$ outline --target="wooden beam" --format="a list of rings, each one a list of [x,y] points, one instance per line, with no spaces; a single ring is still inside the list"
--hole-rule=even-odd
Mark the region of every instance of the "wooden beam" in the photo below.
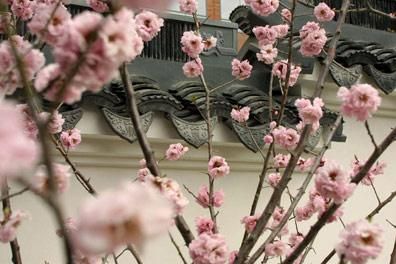
[[[207,17],[212,20],[220,20],[221,18],[221,0],[206,0]]]

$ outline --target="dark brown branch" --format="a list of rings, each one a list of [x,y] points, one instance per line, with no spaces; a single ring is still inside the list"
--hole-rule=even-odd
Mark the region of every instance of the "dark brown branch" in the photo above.
[[[159,167],[155,159],[153,151],[144,132],[140,122],[139,113],[137,106],[136,97],[128,71],[126,63],[124,63],[120,69],[120,73],[121,77],[127,96],[128,107],[133,125],[136,133],[137,138],[143,153],[146,160],[147,167],[153,175],[161,176],[160,172]],[[194,238],[194,237],[183,217],[180,215],[175,218],[176,225],[184,240],[187,246]]]
[[[294,262],[302,252],[304,249],[316,235],[323,227],[327,223],[328,219],[332,216],[341,205],[333,203],[322,215],[316,223],[312,226],[302,242],[299,245],[288,257],[283,264],[290,264]],[[396,131],[395,127],[392,131],[377,148],[373,152],[357,174],[352,178],[351,183],[359,184],[361,180],[365,177],[368,172],[378,159],[383,153],[393,142],[396,135]]]
[[[51,136],[51,139],[54,144],[59,152],[63,157],[66,163],[72,168],[73,172],[77,179],[81,184],[87,191],[88,192],[93,195],[97,195],[97,192],[90,182],[90,180],[86,178],[85,177],[77,168],[76,166],[71,160],[68,155],[68,154],[63,147],[56,139],[54,136]]]
[[[395,240],[394,247],[391,254],[390,264],[396,264],[396,238]]]
[[[29,190],[29,188],[25,188],[17,192],[9,194],[8,193],[3,195],[0,197],[0,201],[4,202],[2,201],[12,198],[16,196],[18,196],[24,193]]]
[[[139,253],[137,251],[134,247],[133,245],[128,245],[127,248],[133,256],[138,264],[143,264],[143,262],[140,257]]]
[[[172,243],[176,249],[181,259],[184,264],[187,264],[187,262],[182,253],[179,246],[177,244],[175,240],[170,232],[168,232],[170,238]]]
[[[370,128],[368,121],[367,120],[364,122],[365,126],[365,127],[370,138],[372,143],[376,149],[378,147],[374,137]]]
[[[1,190],[1,193],[2,197],[7,197],[4,199],[2,199],[2,205],[4,217],[6,220],[6,212],[11,215],[12,211],[10,197],[9,192],[9,188],[6,180]],[[10,242],[10,246],[12,255],[12,262],[15,264],[22,264],[22,257],[21,259],[20,249],[17,238],[14,239],[14,240]]]
[[[384,12],[378,10],[374,8],[371,4],[370,0],[365,0],[366,5],[369,10],[369,11],[373,13],[381,16],[386,17],[392,20],[396,20],[396,17],[392,16],[391,15]]]

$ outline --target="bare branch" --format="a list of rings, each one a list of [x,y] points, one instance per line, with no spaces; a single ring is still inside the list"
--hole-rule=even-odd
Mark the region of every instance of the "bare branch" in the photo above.
[[[364,122],[365,126],[365,127],[370,138],[372,143],[376,149],[377,148],[378,148],[377,144],[370,128],[368,121],[367,120]]]
[[[23,189],[17,192],[9,194],[4,194],[4,195],[0,197],[0,201],[2,201],[12,198],[16,196],[18,196],[24,193],[30,189],[28,188],[23,188]]]
[[[168,233],[172,243],[176,249],[181,259],[184,264],[187,264],[187,262],[182,253],[179,247],[173,237],[171,233],[169,231]]]

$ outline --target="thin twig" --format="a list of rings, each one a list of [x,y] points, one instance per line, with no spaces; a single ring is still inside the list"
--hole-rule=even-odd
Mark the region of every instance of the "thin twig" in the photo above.
[[[138,264],[143,264],[143,262],[140,257],[140,256],[137,251],[134,247],[133,245],[128,245],[127,248],[133,256]]]
[[[23,188],[23,189],[19,191],[14,193],[8,194],[5,195],[0,197],[0,201],[6,200],[12,198],[16,196],[18,196],[24,193],[30,189],[28,188]]]
[[[177,244],[175,240],[170,232],[168,232],[170,238],[172,243],[176,249],[178,253],[178,254],[182,260],[184,264],[187,264],[187,262],[182,253],[179,246]]]
[[[370,128],[368,121],[367,120],[364,122],[365,126],[365,127],[370,138],[372,143],[376,149],[377,148],[378,148],[377,144]]]
[[[232,80],[222,84],[210,90],[209,92],[212,93],[222,88],[231,84],[237,80],[239,80],[235,78],[235,79]]]
[[[374,184],[370,178],[369,177],[370,183],[370,184],[375,194],[375,196],[377,200],[378,204],[381,204],[381,200],[377,191],[374,185]]]

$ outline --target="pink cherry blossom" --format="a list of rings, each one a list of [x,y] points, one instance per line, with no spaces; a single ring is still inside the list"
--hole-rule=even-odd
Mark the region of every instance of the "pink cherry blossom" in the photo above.
[[[312,158],[304,159],[300,157],[297,163],[296,169],[301,172],[305,172],[309,170],[312,166],[314,162],[314,159]]]
[[[72,148],[72,149],[78,146],[81,142],[81,133],[79,129],[75,128],[73,128],[73,129],[61,132],[60,139],[64,147],[65,146],[67,148]]]
[[[257,220],[259,219],[260,215],[256,214],[257,215],[250,216],[246,216],[241,219],[241,223],[244,224],[245,228],[245,230],[249,233],[251,233],[254,229],[256,226]]]
[[[202,217],[197,217],[195,220],[197,231],[197,232],[199,235],[203,233],[213,233],[214,223],[210,218]]]
[[[376,176],[384,174],[384,168],[386,167],[386,163],[382,162],[378,162],[374,165],[373,165],[364,177],[361,182],[362,184],[370,186],[374,181]],[[353,178],[358,172],[359,172],[364,165],[366,161],[357,159],[353,162],[352,167],[352,171],[351,173]]]
[[[78,233],[80,243],[84,245],[85,249],[91,252],[110,252],[119,246],[130,243],[137,245],[141,244],[143,240],[167,231],[172,223],[175,213],[171,204],[158,190],[154,185],[135,182],[133,183],[126,183],[120,188],[103,192],[95,197],[91,197],[84,202],[80,208],[77,220],[79,230]]]
[[[296,221],[298,222],[305,221],[311,218],[315,212],[315,210],[312,204],[313,203],[309,203],[305,205],[306,206],[296,208],[295,213],[296,217]]]
[[[309,199],[315,211],[320,212],[324,212],[326,209],[326,199],[317,191],[315,187],[313,187],[310,191],[309,195]]]
[[[50,117],[50,119],[48,125],[48,131],[52,134],[57,134],[61,132],[62,132],[62,127],[65,121],[62,116],[58,111],[55,111]]]
[[[254,13],[255,13],[261,16],[268,16],[274,13],[275,13],[279,6],[279,0],[245,0],[245,3],[251,7]]]
[[[265,135],[263,139],[263,140],[265,144],[269,144],[273,143],[273,137],[270,135]]]
[[[282,24],[278,25],[275,25],[270,28],[274,29],[277,33],[277,38],[281,39],[286,37],[288,33],[289,29],[289,25],[287,24]]]
[[[38,135],[38,130],[36,122],[33,119],[31,111],[28,105],[26,104],[20,104],[16,105],[16,107],[17,111],[21,114],[21,116],[23,119],[24,127],[24,131],[28,137],[29,137],[34,140],[36,140]],[[40,117],[44,117],[45,120],[47,116],[40,115]]]
[[[225,240],[223,236],[219,234],[212,234],[202,233],[194,240],[189,244],[189,252],[194,264],[226,264],[228,255],[228,249]]]
[[[177,214],[181,214],[182,213],[184,209],[189,203],[188,199],[183,194],[179,184],[174,180],[169,178],[163,177],[164,178],[159,177],[155,177],[154,181],[155,185],[159,187],[162,193],[171,201],[174,206],[175,210]]]
[[[204,48],[204,44],[201,36],[193,31],[186,31],[188,32],[184,32],[182,37],[181,40],[182,47],[182,51],[192,58],[197,58]]]
[[[250,111],[250,107],[246,107],[246,106],[240,109],[232,109],[231,114],[232,119],[239,123],[245,123],[249,118]]]
[[[206,185],[202,185],[199,189],[197,195],[196,194],[196,199],[197,203],[201,205],[204,208],[208,208],[210,204],[209,194],[209,190],[207,186]]]
[[[215,191],[213,194],[213,206],[218,208],[222,206],[224,202],[224,199],[225,195],[223,190],[218,190],[220,191]]]
[[[274,162],[274,167],[277,168],[286,168],[286,167],[289,162],[291,155],[289,154],[286,155],[282,154],[278,154],[273,158]]]
[[[12,214],[9,213],[5,215],[5,219],[1,220],[0,223],[0,242],[7,243],[13,241],[16,237],[17,229],[20,225],[22,221],[23,220],[29,217],[28,216],[25,212],[24,212],[20,210],[16,210],[11,213]]]
[[[272,73],[280,79],[285,82],[286,80],[287,75],[288,61],[286,60],[282,60],[277,62],[273,65]],[[296,66],[292,64],[290,69],[289,86],[294,86],[297,82],[299,75],[301,71],[302,70],[300,66]]]
[[[154,180],[153,179],[153,176],[151,174],[149,169],[147,168],[142,168],[138,170],[137,175],[137,179],[140,181],[145,182],[149,180],[150,181]]]
[[[215,47],[216,47],[217,43],[217,38],[216,38],[212,36],[209,37],[204,40],[204,49],[207,50],[211,49]]]
[[[192,14],[197,12],[198,4],[197,0],[179,0],[179,5],[180,11],[188,14],[192,15]]]
[[[35,11],[36,7],[36,1],[26,0],[11,0],[11,10],[13,14],[21,19],[21,20],[26,21],[30,19],[33,15]]]
[[[274,137],[274,142],[284,148],[289,150],[293,150],[297,145],[298,142],[300,138],[300,136],[297,132],[297,131],[291,128],[286,128],[282,126],[278,126],[280,127],[273,129],[272,133]]]
[[[309,21],[300,29],[299,34],[300,32],[300,38],[303,39],[308,35],[313,32],[318,31],[321,29],[319,24],[315,22],[311,21]]]
[[[54,163],[52,166],[53,173],[54,173],[53,177],[54,183],[55,181],[56,188],[59,193],[63,193],[68,189],[69,185],[69,180],[71,176],[70,167],[71,166],[61,165],[63,164]],[[37,171],[34,176],[34,182],[33,184],[38,191],[42,193],[44,193],[48,192],[50,187],[49,184],[49,180],[47,170],[44,166],[41,166]]]
[[[198,57],[186,63],[182,67],[184,75],[188,78],[194,78],[199,76],[203,73],[204,69],[201,59]]]
[[[310,32],[302,39],[301,47],[300,48],[300,52],[303,56],[312,57],[310,56],[315,56],[320,54],[327,41],[326,33],[324,29],[321,29]]]
[[[6,178],[7,177],[19,176],[21,175],[16,175],[32,169],[35,165],[39,155],[39,149],[35,142],[24,132],[24,124],[23,117],[19,111],[11,104],[3,101],[0,105],[0,120],[2,120],[2,124],[0,128],[0,187]]]
[[[314,9],[314,14],[317,20],[321,22],[325,22],[330,21],[334,18],[335,14],[335,13],[326,3],[322,2],[321,1]]]
[[[325,198],[333,199],[335,203],[339,204],[344,202],[353,192],[356,186],[355,184],[350,183],[350,178],[348,174],[339,165],[334,162],[327,162],[324,167],[319,168],[316,172],[315,181],[315,186],[317,191]]]
[[[67,25],[71,19],[71,15],[63,4],[58,5],[56,3],[49,5],[43,3],[38,5],[35,13],[33,17],[29,23],[28,22],[28,27],[31,33],[35,34],[42,40],[51,45],[55,45],[62,39],[63,35],[67,29]],[[55,13],[52,12],[55,10]]]
[[[199,189],[198,194],[197,192],[196,199],[197,203],[201,205],[204,208],[208,208],[210,204],[211,204],[214,206],[215,207],[221,207],[224,202],[224,192],[223,190],[215,191],[213,194],[213,199],[212,203],[211,203],[210,202],[209,194],[209,190],[207,186],[206,185],[202,185]]]
[[[240,61],[237,59],[233,59],[232,64],[232,76],[233,76],[239,80],[243,80],[249,78],[251,74],[252,68],[253,68],[251,64],[250,64],[248,60]]]
[[[365,264],[370,259],[376,259],[381,252],[383,248],[382,234],[383,232],[380,226],[376,224],[371,223],[366,220],[358,220],[360,221],[353,222],[347,225],[340,235],[341,240],[336,247],[336,251],[339,256],[344,256],[346,261],[349,261],[353,264]]]
[[[292,19],[292,14],[290,10],[286,8],[285,8],[281,10],[281,14],[282,18],[285,22],[290,23]]]
[[[269,256],[283,256],[287,254],[289,249],[290,249],[289,245],[288,245],[284,242],[280,240],[276,240],[278,241],[275,241],[266,245],[265,249],[265,253]]]
[[[304,237],[301,233],[292,233],[291,235],[290,233],[289,239],[289,243],[292,248],[295,248],[296,247],[303,241]]]
[[[255,36],[258,41],[260,47],[262,47],[266,45],[272,45],[275,43],[278,36],[278,33],[276,29],[268,25],[264,27],[263,26],[255,27],[252,30]]]
[[[24,40],[21,36],[17,35],[13,35],[7,40],[0,42],[0,89],[2,92],[2,94],[13,94],[17,88],[23,87],[22,81],[16,64],[15,58],[13,54],[12,47],[10,42],[11,40],[21,58],[24,65],[25,76],[30,82],[34,77],[35,75],[43,66],[45,62],[44,54],[40,51],[34,48],[29,42]]]
[[[224,158],[219,156],[214,156],[209,160],[208,165],[208,172],[211,177],[215,179],[218,178],[223,177],[229,174],[230,170],[230,168],[228,165],[228,164]]]
[[[142,39],[147,42],[152,40],[160,31],[164,24],[164,20],[154,13],[149,11],[144,11],[140,13],[135,17],[136,29],[137,27],[137,32]]]
[[[107,12],[109,11],[109,7],[106,1],[98,0],[87,0],[87,4],[95,11],[101,13]]]
[[[278,56],[278,49],[273,47],[271,44],[261,46],[260,53],[256,53],[257,58],[258,60],[263,62],[266,64],[270,64],[274,63],[275,58]]]
[[[267,182],[268,182],[270,186],[275,188],[278,184],[281,178],[281,174],[279,173],[271,173],[268,175]]]
[[[314,131],[315,131],[320,127],[319,120],[322,118],[323,114],[322,108],[324,104],[321,98],[315,98],[312,104],[310,100],[306,99],[298,99],[295,101],[295,105],[297,108],[299,116],[302,121],[304,126],[307,125],[312,125],[313,132]]]
[[[284,217],[286,213],[284,209],[280,207],[276,207],[272,215],[272,217],[275,221],[280,222]]]
[[[166,159],[174,161],[180,159],[187,151],[188,153],[189,148],[184,146],[180,143],[176,143],[178,144],[171,144],[167,150],[166,153]]]
[[[368,84],[358,84],[350,86],[352,87],[348,90],[346,87],[341,87],[336,95],[342,100],[341,110],[344,115],[350,117],[355,117],[359,121],[366,121],[378,108],[381,103],[381,98],[378,92],[375,88]]]

